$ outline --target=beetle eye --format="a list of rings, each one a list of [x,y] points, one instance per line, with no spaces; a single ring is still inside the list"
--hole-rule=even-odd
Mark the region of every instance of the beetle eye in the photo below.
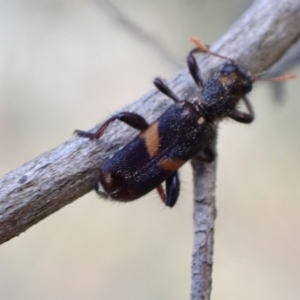
[[[221,70],[222,75],[223,74],[227,74],[228,75],[236,71],[236,66],[234,64],[230,63],[226,63]]]

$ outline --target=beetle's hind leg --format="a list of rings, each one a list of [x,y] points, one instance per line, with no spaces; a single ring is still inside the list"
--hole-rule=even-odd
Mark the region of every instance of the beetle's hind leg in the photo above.
[[[163,185],[160,185],[156,188],[159,195],[162,200],[165,204],[165,205],[169,207],[173,207],[176,203],[179,195],[180,189],[180,182],[178,174],[178,172],[174,172],[166,181],[166,194],[165,192],[162,186]]]
[[[74,132],[77,136],[84,137],[92,139],[98,139],[102,136],[109,124],[115,121],[116,120],[118,120],[125,123],[130,126],[138,130],[142,131],[148,128],[148,126],[149,126],[147,122],[143,117],[138,114],[129,112],[122,112],[115,115],[110,118],[94,133],[89,132],[87,131],[75,130]]]
[[[166,194],[162,185],[161,184],[157,186],[156,189],[162,201],[166,204],[167,202],[167,198]]]
[[[170,207],[173,207],[176,203],[179,195],[180,189],[180,182],[178,174],[178,172],[175,172],[173,175],[166,180],[166,190],[167,196],[166,205]]]

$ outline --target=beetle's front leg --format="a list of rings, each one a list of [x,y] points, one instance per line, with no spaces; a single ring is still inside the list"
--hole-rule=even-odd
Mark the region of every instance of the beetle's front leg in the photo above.
[[[243,112],[236,109],[228,116],[236,121],[243,123],[250,123],[254,120],[255,114],[254,116],[254,111],[252,106],[248,99],[244,96],[241,100],[243,100],[245,104],[248,111],[249,112]]]
[[[121,121],[134,128],[141,131],[145,130],[149,125],[148,124],[146,120],[141,116],[135,113],[127,112],[122,112],[115,115],[110,118],[94,133],[93,133],[87,131],[75,130],[74,133],[79,136],[88,138],[93,139],[99,139],[103,134],[106,129],[109,125],[111,123],[117,120]]]
[[[194,53],[200,52],[204,52],[199,49],[200,48],[196,48],[191,51],[190,52],[187,58],[187,62],[189,70],[190,73],[195,82],[199,87],[203,87],[203,81],[198,65],[196,60],[194,56]]]

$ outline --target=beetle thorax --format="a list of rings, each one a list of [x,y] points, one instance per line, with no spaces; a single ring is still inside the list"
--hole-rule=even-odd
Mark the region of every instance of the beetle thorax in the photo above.
[[[239,100],[247,93],[251,91],[252,87],[252,80],[248,73],[241,68],[235,64],[231,62],[227,62],[219,69],[215,69],[212,73],[204,87],[203,96],[203,105],[213,119],[217,119],[222,118],[228,116],[230,112],[234,110]]]

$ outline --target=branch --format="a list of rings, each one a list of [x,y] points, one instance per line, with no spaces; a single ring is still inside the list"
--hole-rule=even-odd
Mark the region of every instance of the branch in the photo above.
[[[116,122],[107,129],[104,137],[98,141],[89,141],[85,139],[75,137],[54,149],[43,154],[4,176],[0,181],[0,243],[7,241],[30,227],[54,212],[90,191],[101,166],[117,149],[127,143],[137,133],[123,124]],[[300,2],[296,0],[285,0],[277,1],[275,6],[273,1],[256,1],[253,5],[229,31],[211,49],[229,56],[241,62],[253,73],[258,73],[270,67],[297,38],[300,34]],[[195,176],[202,175],[195,178],[196,188],[195,217],[195,237],[192,299],[209,299],[211,280],[212,252],[212,240],[214,213],[214,175],[206,176],[214,173],[215,164],[207,165],[199,165],[194,161]],[[146,116],[147,120],[151,123],[172,103],[154,89],[124,109],[134,111]],[[186,68],[173,77],[169,82],[171,88],[180,95],[195,86]],[[212,63],[217,64],[215,59],[200,56],[199,61],[203,75],[208,70]],[[205,218],[201,205],[205,205],[208,213]],[[199,189],[202,193],[198,194]]]
[[[112,18],[119,23],[122,27],[126,29],[138,39],[142,41],[145,44],[147,44],[158,52],[164,60],[170,63],[173,67],[180,68],[183,66],[164,45],[157,37],[151,35],[151,34],[135,23],[118,9],[111,1],[107,0],[95,0],[95,3],[101,6],[108,14]]]
[[[224,49],[226,55],[235,58],[242,63],[251,73],[256,74],[269,68],[297,38],[300,34],[300,29],[298,25],[300,14],[300,1],[287,1],[283,0],[279,1],[274,6],[274,1],[265,0],[255,1],[255,2],[221,39],[215,44],[214,51],[218,52],[220,49]],[[214,221],[216,215],[215,196],[215,179],[216,163],[210,164],[202,164],[193,160],[194,178],[194,243],[192,263],[192,279],[191,300],[209,300],[212,286],[212,280]]]

